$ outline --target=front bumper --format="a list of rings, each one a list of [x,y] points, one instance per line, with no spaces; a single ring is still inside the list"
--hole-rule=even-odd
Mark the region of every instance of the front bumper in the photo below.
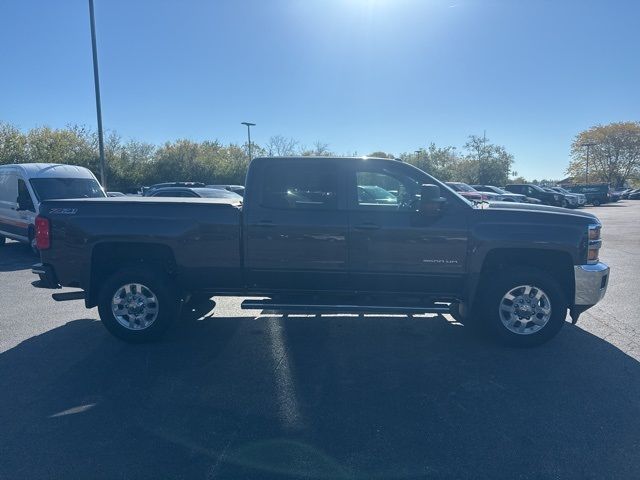
[[[610,270],[606,264],[601,263],[596,264],[580,265],[574,266],[575,284],[575,295],[574,304],[577,306],[585,306],[589,307],[594,305],[600,301],[605,295],[608,283]]]

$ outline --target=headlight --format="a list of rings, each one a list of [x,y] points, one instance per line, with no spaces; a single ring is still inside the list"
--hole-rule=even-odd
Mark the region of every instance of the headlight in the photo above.
[[[594,264],[598,263],[599,259],[599,251],[601,247],[602,243],[601,236],[601,224],[591,224],[588,228],[588,245],[587,264]]]

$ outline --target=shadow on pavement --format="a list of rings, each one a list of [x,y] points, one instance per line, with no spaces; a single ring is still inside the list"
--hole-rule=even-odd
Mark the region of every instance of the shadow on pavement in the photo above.
[[[0,272],[7,272],[30,269],[32,265],[40,261],[38,257],[31,250],[28,245],[16,242],[8,242],[0,247]]]
[[[298,317],[218,318],[214,316],[182,323],[165,341],[151,345],[129,346],[110,337],[96,320],[79,319],[26,341],[0,355],[0,375],[5,389],[0,397],[0,419],[2,423],[0,478],[381,478],[638,478],[640,474],[640,364],[617,348],[569,323],[554,341],[537,349],[513,350],[482,343],[443,317]]]

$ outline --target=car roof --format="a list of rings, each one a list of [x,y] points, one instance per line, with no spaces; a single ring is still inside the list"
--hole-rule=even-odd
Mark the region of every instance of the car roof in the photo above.
[[[24,163],[22,164],[13,164],[0,166],[0,169],[10,169],[18,171],[29,178],[82,178],[93,179],[94,177],[90,170],[80,166],[52,163]]]

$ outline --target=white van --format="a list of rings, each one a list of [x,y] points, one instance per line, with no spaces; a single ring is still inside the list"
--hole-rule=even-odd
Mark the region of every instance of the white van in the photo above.
[[[52,199],[105,197],[105,193],[97,180],[91,171],[83,167],[59,164],[28,163],[26,164],[0,165],[0,247],[5,243],[5,239],[9,238],[30,244],[35,251],[34,222],[41,201]]]

